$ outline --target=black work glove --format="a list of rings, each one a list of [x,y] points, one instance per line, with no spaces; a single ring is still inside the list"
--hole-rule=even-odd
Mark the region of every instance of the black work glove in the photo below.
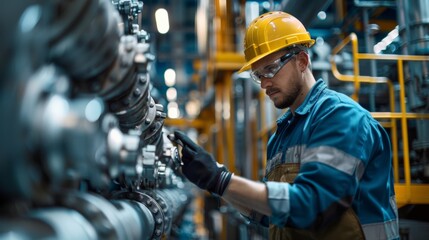
[[[176,130],[174,133],[176,139],[180,140],[183,144],[182,153],[182,160],[183,164],[182,169],[183,174],[192,182],[202,189],[221,196],[228,185],[232,175],[223,165],[219,165],[215,160],[212,155],[196,144],[182,132]]]

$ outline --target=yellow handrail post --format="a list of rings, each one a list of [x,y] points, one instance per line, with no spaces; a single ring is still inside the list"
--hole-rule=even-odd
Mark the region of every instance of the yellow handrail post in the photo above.
[[[359,100],[360,83],[359,78],[359,58],[357,37],[354,33],[350,35],[350,37],[352,44],[353,59],[354,67],[354,78],[353,76],[354,84],[354,92],[352,96],[352,100],[353,98],[357,103]]]
[[[403,63],[402,59],[398,59],[398,73],[400,88],[400,98],[401,118],[402,140],[403,141],[404,157],[403,161],[404,163],[405,183],[407,187],[409,187],[411,183],[410,163],[409,158],[409,150],[408,131],[408,127],[406,115],[405,94],[405,88],[403,72]],[[410,188],[408,188],[407,195],[410,195],[410,191],[409,193]]]
[[[398,145],[397,123],[396,119],[392,118],[390,119],[391,125],[391,129],[390,127],[391,134],[391,138],[393,157],[394,178],[394,183],[399,183],[399,167],[398,152],[399,154]],[[396,108],[395,99],[394,87],[392,82],[388,80],[387,85],[388,83],[389,93],[389,102],[391,112],[395,112]]]

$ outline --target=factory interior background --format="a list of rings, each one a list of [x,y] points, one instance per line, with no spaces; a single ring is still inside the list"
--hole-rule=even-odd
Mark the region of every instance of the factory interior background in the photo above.
[[[267,239],[266,229],[248,223],[238,212],[218,198],[200,190],[181,175],[177,146],[167,138],[176,129],[182,130],[213,154],[216,159],[237,175],[256,180],[262,180],[266,161],[266,144],[270,135],[275,131],[275,120],[285,111],[276,109],[259,85],[252,81],[248,72],[237,73],[244,63],[243,45],[245,29],[251,21],[262,13],[275,10],[285,11],[300,19],[316,42],[310,51],[315,78],[323,78],[329,87],[350,96],[370,112],[390,134],[392,144],[395,188],[398,206],[401,239],[428,239],[429,229],[429,0],[275,0],[265,1],[227,0],[114,0],[82,1],[60,0],[10,1],[0,9],[0,111],[0,239]]]

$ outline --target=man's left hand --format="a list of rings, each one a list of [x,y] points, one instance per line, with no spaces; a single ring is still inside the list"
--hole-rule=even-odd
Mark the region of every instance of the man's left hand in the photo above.
[[[227,187],[232,175],[224,166],[218,164],[215,160],[212,155],[196,144],[188,137],[184,133],[176,130],[174,133],[176,139],[180,140],[183,144],[182,153],[182,162],[183,160],[182,172],[188,179],[199,187],[221,196]]]

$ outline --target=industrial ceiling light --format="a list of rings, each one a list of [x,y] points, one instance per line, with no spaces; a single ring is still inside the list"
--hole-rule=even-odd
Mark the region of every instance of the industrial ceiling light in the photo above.
[[[383,50],[386,50],[387,46],[393,42],[399,35],[398,26],[396,26],[393,30],[389,32],[387,36],[381,40],[381,41],[374,45],[374,53],[378,54],[382,53]]]
[[[195,24],[197,36],[197,40],[198,52],[201,54],[205,54],[207,50],[208,28],[208,18],[209,20],[208,14],[209,4],[208,0],[200,0],[199,3],[195,16]]]
[[[317,17],[321,20],[326,20],[327,16],[326,12],[324,11],[320,11],[317,15]]]
[[[177,102],[169,102],[167,106],[167,114],[169,118],[179,118],[180,114],[179,106],[178,106]]]
[[[170,68],[168,69],[164,72],[164,77],[166,86],[171,87],[175,85],[176,81],[176,72],[174,71],[175,70]]]
[[[155,13],[155,17],[157,29],[159,33],[164,34],[168,32],[169,30],[169,19],[168,12],[163,8],[158,8]]]
[[[177,99],[177,90],[173,87],[171,87],[167,89],[166,94],[167,100],[171,102],[172,101],[176,101]]]

